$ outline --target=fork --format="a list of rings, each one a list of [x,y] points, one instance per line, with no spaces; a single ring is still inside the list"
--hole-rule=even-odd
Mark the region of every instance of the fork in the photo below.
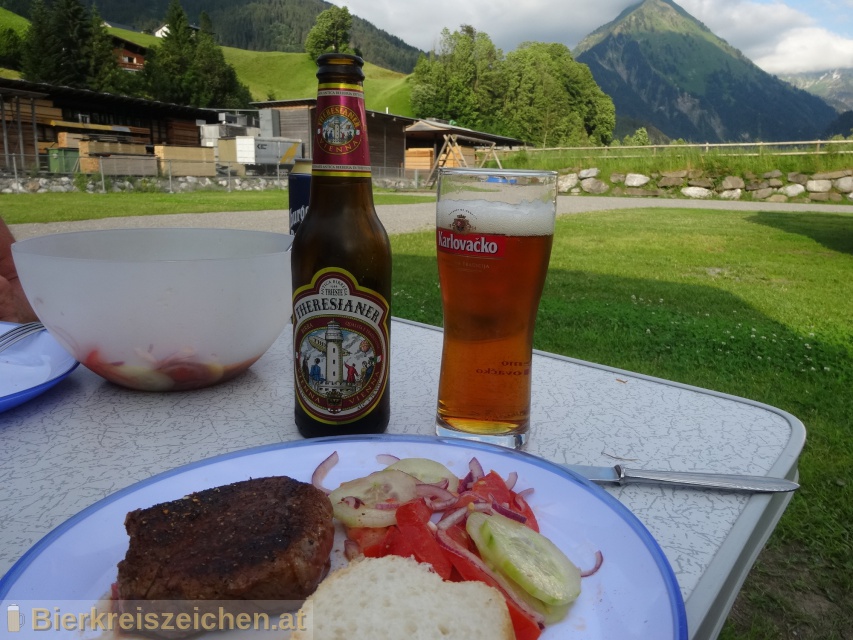
[[[30,322],[18,326],[0,335],[0,353],[24,338],[35,333],[37,333],[45,329],[44,325],[40,322]]]

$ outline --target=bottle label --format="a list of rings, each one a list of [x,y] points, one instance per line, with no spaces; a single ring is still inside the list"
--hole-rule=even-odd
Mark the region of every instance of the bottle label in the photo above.
[[[313,174],[324,176],[370,177],[371,173],[363,92],[363,88],[357,84],[335,83],[321,83],[318,88],[313,151]]]
[[[388,354],[390,309],[386,300],[375,291],[359,286],[354,276],[344,269],[326,268],[316,274],[311,284],[300,288],[293,294],[296,397],[303,409],[316,420],[328,424],[343,424],[354,421],[368,414],[375,408],[387,385],[389,365]]]

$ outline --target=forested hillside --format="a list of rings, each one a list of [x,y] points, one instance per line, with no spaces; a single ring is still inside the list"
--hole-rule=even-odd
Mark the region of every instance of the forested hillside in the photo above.
[[[192,24],[199,24],[201,12],[206,12],[211,19],[217,40],[221,45],[256,51],[301,52],[307,34],[319,13],[334,6],[322,0],[182,0],[181,3]],[[354,15],[352,30],[352,43],[362,54],[365,60],[378,66],[404,73],[411,73],[421,51]],[[146,0],[142,2],[129,2],[125,0],[85,0],[86,5],[96,5],[99,14],[107,20],[142,30],[152,31],[163,24],[170,0]],[[0,6],[25,17],[29,17],[31,0],[0,0]]]

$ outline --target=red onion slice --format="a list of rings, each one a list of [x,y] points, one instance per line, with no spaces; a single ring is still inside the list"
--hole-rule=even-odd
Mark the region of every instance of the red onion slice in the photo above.
[[[359,508],[365,504],[360,498],[353,496],[347,496],[343,498],[339,501],[354,509]]]
[[[389,454],[377,454],[376,457],[377,462],[386,466],[393,464],[399,461],[400,459],[399,457]]]
[[[595,574],[599,570],[603,563],[603,555],[600,550],[595,553],[595,559],[596,561],[594,566],[592,569],[581,571],[580,576],[583,578],[591,576]]]
[[[505,506],[493,501],[492,505],[491,505],[494,511],[506,517],[515,521],[523,524],[527,522],[527,517],[521,514],[515,512]]]
[[[525,499],[531,495],[532,495],[534,491],[534,487],[530,487],[519,492],[518,491],[516,495],[520,497]]]
[[[440,530],[444,530],[465,519],[468,512],[468,507],[460,507],[441,518],[437,524],[437,528]]]
[[[391,511],[398,509],[401,505],[397,502],[381,502],[374,505],[373,508],[380,510]]]
[[[476,457],[472,457],[469,463],[469,468],[471,472],[472,478],[472,483],[475,482],[484,476],[485,474],[484,470],[481,464]]]
[[[457,498],[454,496],[449,499],[445,500],[434,500],[429,497],[425,497],[424,500],[427,506],[430,510],[434,512],[443,511],[456,504]]]
[[[339,459],[337,451],[335,451],[316,467],[312,475],[312,485],[327,495],[331,493],[331,490],[326,488],[322,485],[323,481],[330,470],[338,463]]]
[[[518,478],[518,474],[515,470],[509,473],[509,474],[505,482],[506,485],[509,490],[512,490],[517,482]]]
[[[445,488],[440,487],[432,484],[418,484],[416,487],[416,492],[418,496],[436,498],[441,500],[456,499],[456,496]]]
[[[363,555],[362,549],[358,543],[352,540],[347,538],[344,542],[344,554],[347,559],[351,561],[356,559]]]
[[[524,497],[520,493],[515,495],[514,501],[516,506],[523,511],[530,509]]]

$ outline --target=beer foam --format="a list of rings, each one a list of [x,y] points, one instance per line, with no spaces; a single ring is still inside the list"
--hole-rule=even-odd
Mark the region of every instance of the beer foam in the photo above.
[[[486,200],[474,200],[440,199],[437,204],[436,226],[440,228],[450,229],[452,223],[460,214],[465,216],[475,231],[482,233],[522,236],[552,235],[554,231],[555,221],[554,203],[539,200],[525,201],[513,204]]]

